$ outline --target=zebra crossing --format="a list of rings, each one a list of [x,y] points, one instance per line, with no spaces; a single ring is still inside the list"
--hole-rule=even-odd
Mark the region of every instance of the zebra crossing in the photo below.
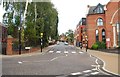
[[[77,53],[82,54],[84,52],[80,51],[79,52],[77,51],[48,51],[48,53],[58,53],[58,54],[62,53],[69,54],[67,53],[76,54]]]
[[[81,76],[90,75],[97,75],[101,73],[96,69],[97,70],[86,70],[84,71],[71,73],[71,75],[78,75],[78,77],[80,76],[81,77]]]

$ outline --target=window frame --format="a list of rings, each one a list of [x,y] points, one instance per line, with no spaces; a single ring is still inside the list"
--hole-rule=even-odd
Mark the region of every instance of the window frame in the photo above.
[[[102,18],[98,18],[97,21],[97,26],[103,26],[104,24],[104,22]]]

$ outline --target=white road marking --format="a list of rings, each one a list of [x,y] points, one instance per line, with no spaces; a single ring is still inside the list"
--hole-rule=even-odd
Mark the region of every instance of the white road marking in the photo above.
[[[77,52],[73,52],[71,53],[75,53]]]
[[[84,70],[86,71],[82,71],[85,73],[91,72],[91,70]]]
[[[95,75],[99,73],[100,72],[94,72],[90,74]]]
[[[49,51],[49,53],[53,53],[55,51]]]
[[[89,56],[92,57],[92,55]]]
[[[68,51],[64,51],[64,53],[68,53]]]
[[[20,64],[22,64],[22,62],[20,61],[17,62]]]
[[[78,53],[82,53],[84,52],[80,52]]]
[[[41,60],[37,61],[22,61],[28,63],[32,63],[35,62],[33,63],[45,62],[50,61],[48,60]]]
[[[97,61],[99,60],[97,58],[95,61],[97,65],[99,65]]]
[[[77,72],[75,73],[71,73],[71,75],[78,75],[83,74],[81,72]]]
[[[61,51],[57,51],[56,53],[61,53]]]
[[[93,67],[97,67],[99,65],[90,65]]]
[[[58,58],[59,57],[56,57],[50,60],[51,61],[52,61]]]
[[[94,71],[98,69],[96,68],[95,68],[91,70],[93,70]]]

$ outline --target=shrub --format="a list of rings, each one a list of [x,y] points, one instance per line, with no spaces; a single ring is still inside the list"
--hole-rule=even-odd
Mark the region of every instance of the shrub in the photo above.
[[[98,43],[97,45],[96,43],[92,45],[92,49],[98,49]]]
[[[100,47],[101,49],[105,49],[106,47],[106,43],[105,42],[101,42]]]
[[[105,42],[98,42],[100,41],[96,42],[96,43],[92,45],[92,49],[105,49],[106,47],[106,46]]]

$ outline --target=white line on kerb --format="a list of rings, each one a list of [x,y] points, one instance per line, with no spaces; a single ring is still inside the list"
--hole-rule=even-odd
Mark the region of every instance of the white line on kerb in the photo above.
[[[71,73],[71,75],[76,75],[83,74],[81,72],[77,72],[75,73]]]

